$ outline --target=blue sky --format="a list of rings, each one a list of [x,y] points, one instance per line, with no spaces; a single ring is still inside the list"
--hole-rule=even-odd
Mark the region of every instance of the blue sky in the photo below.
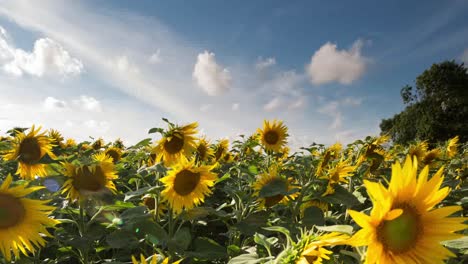
[[[147,136],[147,129],[162,124],[161,116],[180,124],[198,121],[203,133],[213,139],[251,133],[266,119],[281,118],[290,129],[290,143],[294,148],[316,142],[329,144],[338,141],[346,143],[358,138],[379,133],[378,125],[381,119],[390,117],[403,109],[399,93],[401,86],[413,83],[415,77],[432,64],[446,60],[468,61],[468,16],[468,1],[228,1],[66,1],[42,1],[0,0],[0,132],[15,126],[41,125],[61,130],[66,136],[84,139],[101,136],[109,140],[121,137],[131,144]]]

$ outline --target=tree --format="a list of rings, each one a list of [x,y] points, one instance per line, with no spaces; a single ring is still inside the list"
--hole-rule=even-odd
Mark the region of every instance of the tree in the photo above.
[[[390,134],[394,142],[404,144],[416,139],[427,140],[431,143],[443,141],[458,135],[461,142],[466,142],[468,138],[468,70],[463,63],[458,64],[454,61],[447,61],[433,65],[416,78],[415,87],[407,85],[401,89],[401,96],[406,108],[401,112],[388,119],[383,119],[380,124],[381,134]]]

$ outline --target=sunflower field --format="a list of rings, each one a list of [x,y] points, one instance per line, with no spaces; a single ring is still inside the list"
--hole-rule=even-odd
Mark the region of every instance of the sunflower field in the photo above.
[[[338,143],[328,146],[316,143],[292,153],[288,146],[288,128],[279,120],[267,121],[250,135],[240,135],[233,141],[208,139],[199,135],[197,123],[178,125],[164,119],[167,127],[150,129],[147,138],[132,146],[127,146],[119,139],[111,143],[97,138],[82,142],[64,138],[59,131],[37,127],[13,129],[0,135],[0,263],[206,263],[254,264],[259,263],[468,263],[467,213],[468,205],[468,148],[455,137],[437,145],[418,140],[407,146],[392,144],[388,136],[370,137],[345,145]]]

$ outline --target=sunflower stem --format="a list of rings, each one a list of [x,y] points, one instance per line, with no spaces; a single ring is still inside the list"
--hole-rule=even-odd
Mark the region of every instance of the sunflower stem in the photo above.
[[[81,237],[84,237],[86,232],[85,216],[84,211],[84,200],[80,200],[79,205],[79,211],[80,215],[79,224],[79,232]],[[87,246],[85,250],[80,249],[81,257],[82,257],[81,261],[83,264],[87,264],[89,263],[88,256],[88,249]]]

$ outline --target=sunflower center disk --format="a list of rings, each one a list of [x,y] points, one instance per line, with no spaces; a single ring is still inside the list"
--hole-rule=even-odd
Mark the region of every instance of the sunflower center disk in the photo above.
[[[269,131],[265,133],[264,136],[265,141],[269,144],[274,145],[278,142],[279,138],[279,136],[277,132],[273,131]]]
[[[99,191],[105,186],[106,182],[106,178],[100,166],[95,167],[94,171],[88,166],[84,166],[78,169],[76,177],[73,182],[73,186],[79,190],[94,191]]]
[[[195,173],[189,170],[185,169],[178,173],[177,172],[174,182],[174,189],[177,194],[184,196],[190,194],[197,186],[200,180],[200,173]]]
[[[20,222],[21,222],[25,215],[25,210],[21,202],[18,198],[5,194],[0,194],[0,229],[5,229],[14,226]]]
[[[180,152],[182,149],[184,144],[184,140],[182,135],[174,135],[171,139],[166,141],[164,144],[164,150],[169,153],[171,154],[175,154]]]
[[[266,207],[270,207],[275,205],[281,201],[284,197],[284,195],[279,194],[277,195],[272,196],[268,197],[265,197],[265,205]]]
[[[203,160],[205,158],[207,151],[206,146],[204,145],[199,145],[197,149],[197,153],[198,152],[201,159]]]
[[[41,148],[37,139],[35,138],[25,138],[21,143],[19,149],[19,159],[23,162],[29,164],[33,164],[38,162],[41,158]]]
[[[106,155],[110,156],[113,160],[115,162],[119,161],[120,157],[118,152],[114,150],[110,150],[106,152]]]
[[[421,229],[419,216],[413,209],[409,208],[405,208],[403,212],[400,216],[395,219],[388,221],[384,221],[378,226],[377,237],[383,244],[387,249],[397,253],[405,252],[410,249],[415,245],[420,234]]]

